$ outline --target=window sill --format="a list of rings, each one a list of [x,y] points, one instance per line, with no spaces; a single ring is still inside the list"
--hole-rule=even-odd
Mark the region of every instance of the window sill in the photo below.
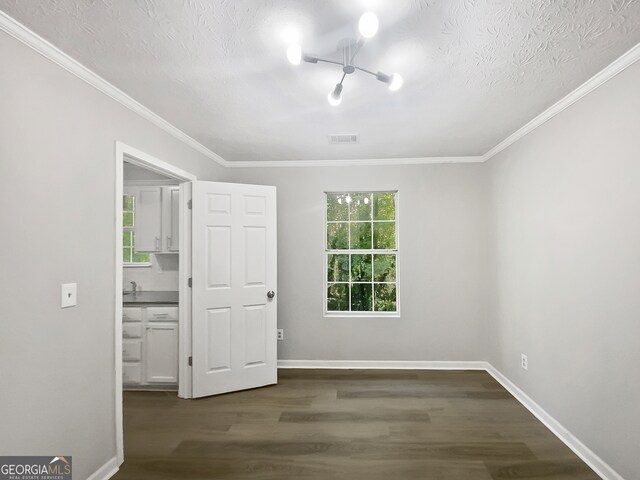
[[[324,312],[322,317],[329,318],[400,318],[401,316],[399,312],[343,312]]]
[[[128,264],[124,263],[123,266],[123,268],[149,268],[153,265],[151,263],[137,264]]]

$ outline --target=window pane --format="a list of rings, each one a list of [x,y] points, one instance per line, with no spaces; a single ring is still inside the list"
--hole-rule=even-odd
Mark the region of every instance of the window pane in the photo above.
[[[395,220],[395,194],[392,192],[381,192],[373,194],[373,220]]]
[[[126,211],[133,211],[134,209],[134,196],[132,195],[124,195],[123,198],[123,210]]]
[[[345,254],[346,255],[328,255],[328,265],[327,263],[328,273],[327,278],[329,282],[349,282],[349,256]]]
[[[134,225],[134,216],[133,212],[123,212],[123,226],[126,227],[133,227]]]
[[[351,256],[351,282],[370,282],[372,279],[372,255],[366,254],[355,254]]]
[[[372,311],[372,284],[351,284],[351,311]]]
[[[348,220],[348,205],[345,199],[346,195],[342,194],[327,194],[327,221],[335,221]]]
[[[349,291],[348,284],[329,284],[327,291],[327,311],[348,311],[349,309],[348,291]]]
[[[132,261],[135,263],[150,263],[150,254],[146,253],[136,253],[134,252],[132,256]]]
[[[391,254],[379,254],[374,256],[374,281],[379,282],[394,282],[396,279],[396,256]]]
[[[351,231],[351,240],[350,249],[371,249],[371,223],[350,223]]]
[[[396,302],[396,288],[395,284],[374,284],[375,294],[375,311],[397,311]]]
[[[130,248],[123,248],[123,262],[126,263],[131,263],[131,255],[132,249]]]
[[[123,231],[123,246],[128,246],[126,247],[132,246],[132,231]]]
[[[327,249],[331,250],[336,249],[349,249],[348,238],[348,234],[349,230],[348,223],[332,223],[327,225]]]
[[[385,222],[383,223],[374,223],[374,249],[396,249],[395,234],[395,222]]]
[[[359,220],[371,220],[371,213],[372,209],[371,202],[371,194],[367,193],[355,193],[350,195],[352,199],[350,203],[350,221]]]

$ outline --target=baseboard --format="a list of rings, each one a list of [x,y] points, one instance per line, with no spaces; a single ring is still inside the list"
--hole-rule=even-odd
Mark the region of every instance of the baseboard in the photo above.
[[[541,422],[604,480],[625,480],[616,471],[572,434],[538,404],[506,377],[496,369],[491,364],[487,363],[487,372],[492,376]]]
[[[109,460],[90,476],[86,480],[107,480],[111,478],[119,469],[119,465],[116,457],[115,456]]]
[[[381,361],[355,360],[278,360],[278,368],[315,369],[405,369],[428,370],[487,370],[488,363],[481,361]]]

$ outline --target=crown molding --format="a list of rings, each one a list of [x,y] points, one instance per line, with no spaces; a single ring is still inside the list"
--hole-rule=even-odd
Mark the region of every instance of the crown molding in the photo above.
[[[218,155],[128,95],[65,53],[45,39],[0,10],[0,29],[28,46],[43,56],[66,70],[124,106],[165,131],[184,143],[222,166],[227,166],[228,162]]]
[[[505,149],[554,117],[579,100],[609,80],[640,59],[640,42],[625,53],[570,93],[551,106],[515,132],[499,143],[483,155],[483,161],[487,161]]]
[[[328,159],[318,160],[301,160],[279,161],[229,161],[226,166],[233,168],[270,168],[293,167],[333,167],[340,166],[344,167],[353,166],[383,166],[433,164],[456,163],[482,163],[485,159],[481,156],[459,156],[457,157],[432,157],[398,158],[362,159],[344,159],[332,160]]]
[[[324,167],[335,166],[364,166],[409,165],[452,163],[484,163],[519,140],[640,59],[640,42],[598,73],[481,156],[434,157],[334,160],[247,161],[228,161],[217,154],[92,71],[28,28],[0,10],[0,30],[10,35],[119,103],[144,118],[223,167],[240,168]]]

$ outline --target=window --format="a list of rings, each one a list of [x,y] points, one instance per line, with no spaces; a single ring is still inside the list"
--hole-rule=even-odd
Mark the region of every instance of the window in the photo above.
[[[135,234],[134,230],[135,222],[135,195],[123,195],[123,261],[124,265],[150,265],[150,254],[146,253],[135,253]]]
[[[393,315],[398,313],[397,261],[398,257],[397,224],[397,192],[332,192],[326,194],[326,235],[325,258],[325,313],[329,315],[340,315],[345,314],[357,316]]]

